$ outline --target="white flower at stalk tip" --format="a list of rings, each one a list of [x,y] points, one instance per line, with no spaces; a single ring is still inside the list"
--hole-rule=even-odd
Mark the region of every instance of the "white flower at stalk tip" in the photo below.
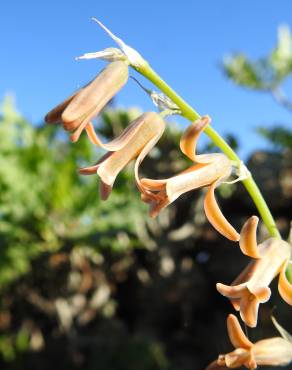
[[[87,53],[75,59],[91,59],[98,58],[110,61],[122,60],[127,61],[132,66],[138,69],[148,64],[143,58],[136,50],[124,43],[121,39],[116,36],[101,22],[97,18],[93,17],[92,20],[96,22],[117,44],[121,49],[113,48],[109,48],[99,52]]]
[[[101,59],[107,61],[127,61],[127,57],[125,55],[120,49],[116,48],[107,48],[101,51],[86,53],[83,55],[75,58],[76,60],[87,59]]]

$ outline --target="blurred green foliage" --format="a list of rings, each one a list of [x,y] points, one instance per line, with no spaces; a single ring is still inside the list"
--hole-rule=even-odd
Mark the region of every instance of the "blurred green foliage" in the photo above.
[[[223,69],[227,77],[231,79],[239,85],[245,87],[265,91],[271,91],[276,90],[283,81],[292,74],[292,38],[290,30],[288,26],[280,26],[278,32],[278,40],[276,45],[272,51],[266,56],[254,61],[249,59],[245,54],[241,53],[235,54],[225,58],[223,64]]]
[[[288,128],[283,127],[280,125],[278,125],[271,128],[260,127],[256,130],[260,135],[264,137],[271,142],[276,150],[280,150],[280,152],[284,148],[292,150],[292,130]]]
[[[115,314],[116,304],[108,295],[110,289],[105,277],[90,284],[90,295],[85,297],[82,276],[87,276],[87,263],[91,264],[98,268],[104,261],[103,253],[113,255],[109,260],[121,257],[123,269],[132,265],[132,257],[126,252],[134,248],[145,248],[147,243],[153,244],[147,235],[146,224],[148,218],[146,205],[142,203],[134,181],[133,164],[129,165],[117,178],[113,191],[108,202],[101,201],[98,192],[98,176],[82,176],[77,173],[78,167],[95,163],[103,152],[88,141],[86,135],[82,135],[78,143],[72,144],[59,125],[34,126],[17,113],[11,97],[7,97],[1,106],[0,115],[0,134],[3,139],[0,148],[0,292],[1,296],[0,311],[0,357],[6,362],[16,361],[22,353],[36,346],[42,346],[43,336],[34,322],[26,318],[25,310],[19,314],[25,316],[21,322],[11,306],[15,303],[9,292],[12,288],[33,307],[46,315],[45,323],[52,314],[59,321],[58,330],[63,330],[66,313],[66,305],[62,296],[65,290],[69,301],[81,290],[83,299],[88,299],[89,307],[84,310],[92,310],[92,299],[102,300],[100,311],[101,317],[110,318]],[[107,368],[112,361],[115,369],[135,369],[142,355],[144,369],[163,370],[168,366],[166,358],[160,344],[143,338],[137,337],[126,341],[118,340],[116,344],[104,342],[111,347],[103,350],[103,361],[99,360],[100,366]],[[141,113],[136,108],[125,111],[106,109],[98,123],[98,132],[106,139],[119,135],[129,123]],[[159,173],[167,175],[187,164],[185,160],[177,161],[177,148],[173,148],[173,140],[178,141],[179,132],[174,126],[168,128],[166,134],[159,144],[170,154],[166,167],[162,162],[157,165]],[[147,160],[150,174],[155,172],[151,163],[160,158],[161,152],[157,147]],[[65,261],[67,268],[58,276],[54,276],[55,269]],[[31,281],[34,275],[40,286]],[[114,345],[118,346],[114,356]],[[168,167],[174,163],[177,168]],[[68,268],[69,277],[65,275]],[[39,295],[40,288],[44,292]]]
[[[292,102],[285,94],[281,85],[292,75],[292,37],[291,32],[288,26],[284,25],[279,27],[278,32],[278,39],[276,45],[268,55],[257,60],[250,60],[245,54],[241,53],[236,54],[226,57],[223,61],[223,70],[226,76],[239,86],[246,88],[269,93],[282,106],[292,112]],[[269,128],[261,126],[257,128],[257,132],[271,143],[274,149],[279,150],[292,148],[292,130],[289,128],[285,128],[280,123]]]
[[[141,216],[142,205],[137,192],[131,192],[134,188],[133,177],[129,170],[123,171],[117,182],[118,186],[111,196],[111,202],[100,202],[98,194],[98,186],[97,177],[83,177],[77,174],[78,166],[95,162],[99,155],[84,136],[76,145],[69,143],[66,137],[57,126],[34,127],[28,122],[15,112],[11,99],[7,98],[3,104],[0,122],[0,134],[2,138],[0,150],[0,192],[1,196],[0,209],[0,289],[30,270],[32,260],[42,253],[57,251],[72,241],[90,234],[98,226],[99,233],[98,247],[111,245],[113,249],[121,250],[130,246],[133,242],[116,236],[124,230],[134,233],[137,222]],[[120,112],[115,114],[115,122],[122,122],[122,126],[128,123],[131,118],[131,113]],[[126,212],[128,217],[122,217]]]

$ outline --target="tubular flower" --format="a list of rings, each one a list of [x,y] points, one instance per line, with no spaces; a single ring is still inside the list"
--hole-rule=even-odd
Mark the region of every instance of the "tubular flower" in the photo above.
[[[46,115],[45,120],[48,123],[62,123],[65,130],[74,132],[70,137],[73,142],[76,142],[84,129],[92,131],[93,127],[91,121],[126,83],[128,79],[128,65],[122,61],[116,61],[109,64],[98,74],[96,78],[83,87],[57,106]]]
[[[278,287],[280,295],[288,304],[292,305],[292,287],[285,275],[285,271],[289,262],[291,251],[291,245],[284,241],[274,238],[269,238],[261,244],[257,246],[256,235],[256,231],[258,220],[257,216],[252,216],[244,225],[241,232],[240,247],[243,253],[251,257],[255,258],[242,272],[230,286],[219,283],[216,286],[218,291],[223,295],[229,298],[235,309],[240,312],[241,319],[250,327],[255,327],[257,323],[257,319],[259,304],[269,300],[271,293],[269,285],[276,275],[280,274]]]
[[[242,330],[236,316],[230,314],[227,319],[227,329],[230,340],[235,349],[234,351],[223,355],[219,355],[218,359],[209,365],[206,370],[210,370],[232,368],[236,368],[244,366],[252,370],[258,367],[256,365],[262,365],[281,366],[288,365],[292,360],[292,343],[288,338],[276,337],[266,339],[253,343],[248,339]]]
[[[232,166],[231,161],[223,154],[216,153],[210,154],[196,155],[196,148],[197,142],[201,133],[210,122],[210,118],[207,115],[191,124],[184,133],[180,141],[180,147],[183,153],[190,159],[196,163],[187,169],[172,177],[167,179],[156,180],[145,178],[138,182],[138,186],[142,194],[142,200],[150,205],[150,214],[153,218],[164,208],[175,200],[181,195],[186,192],[203,187],[208,188],[204,203],[204,207],[207,218],[217,231],[229,239],[235,241],[239,240],[239,235],[226,219],[223,215],[217,203],[214,193],[215,189],[223,179],[227,178],[231,174]]]
[[[138,176],[138,172],[139,166],[146,155],[147,155],[157,142],[161,136],[165,128],[165,122],[160,116],[160,115],[154,112],[147,112],[142,115],[132,122],[126,130],[117,138],[106,144],[102,143],[95,134],[91,126],[88,131],[91,139],[95,144],[100,146],[108,151],[95,165],[80,169],[79,172],[85,175],[94,174],[98,174],[101,180],[101,198],[105,200],[109,196],[116,177],[121,170],[132,160],[137,157],[135,168],[136,181],[139,181]]]

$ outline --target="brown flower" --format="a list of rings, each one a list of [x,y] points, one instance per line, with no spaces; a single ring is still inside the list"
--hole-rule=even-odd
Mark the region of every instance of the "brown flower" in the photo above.
[[[110,194],[113,185],[117,175],[130,161],[137,157],[135,165],[135,175],[137,183],[140,181],[138,175],[139,166],[144,158],[158,141],[162,134],[165,128],[165,122],[160,116],[160,115],[154,112],[147,112],[142,115],[132,122],[126,130],[117,138],[107,144],[103,144],[97,137],[91,127],[89,129],[89,134],[92,141],[108,151],[95,165],[80,169],[79,172],[85,175],[94,174],[98,174],[101,180],[101,195],[102,199],[107,199]]]
[[[45,120],[48,123],[62,123],[65,130],[70,131],[74,131],[70,137],[73,142],[78,140],[82,131],[89,128],[92,132],[93,127],[91,121],[126,83],[128,78],[128,65],[122,61],[117,61],[109,64],[97,75],[97,77],[57,106],[46,115]]]
[[[153,218],[164,208],[174,201],[181,195],[186,192],[203,187],[207,187],[207,192],[204,203],[204,207],[207,218],[217,231],[229,239],[235,241],[239,240],[239,235],[226,219],[222,213],[217,203],[214,193],[215,189],[220,183],[224,179],[230,175],[232,168],[232,162],[223,154],[216,153],[210,154],[196,155],[196,148],[197,142],[201,133],[210,122],[210,118],[206,115],[189,126],[182,137],[180,143],[180,147],[183,153],[189,158],[196,163],[184,171],[170,178],[158,180],[143,178],[139,183],[139,187],[142,194],[142,200],[150,205],[150,214]]]
[[[287,336],[283,337],[275,337],[266,339],[253,343],[248,339],[242,330],[236,316],[230,314],[227,319],[227,328],[229,337],[232,344],[235,348],[235,350],[227,354],[219,355],[218,359],[209,365],[206,370],[216,370],[214,369],[222,370],[228,368],[236,368],[244,366],[251,370],[257,368],[257,365],[264,365],[281,366],[288,365],[292,360],[292,343]]]
[[[276,275],[280,274],[279,282],[278,286],[280,295],[288,304],[292,305],[292,287],[285,275],[285,271],[291,254],[291,245],[282,240],[274,238],[269,238],[261,244],[257,246],[256,237],[256,231],[258,220],[257,216],[252,216],[244,225],[241,232],[240,243],[240,247],[243,253],[251,257],[255,258],[242,272],[230,286],[219,283],[216,286],[218,291],[223,295],[229,298],[235,309],[240,312],[242,320],[250,327],[256,327],[259,304],[269,300],[271,293],[269,285]]]

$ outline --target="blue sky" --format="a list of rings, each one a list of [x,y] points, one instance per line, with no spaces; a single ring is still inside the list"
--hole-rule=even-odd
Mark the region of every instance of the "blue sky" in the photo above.
[[[93,77],[103,66],[105,62],[95,61],[75,61],[74,57],[87,52],[96,51],[114,45],[107,35],[89,18],[96,16],[130,45],[136,48],[151,64],[154,69],[201,114],[209,114],[213,119],[213,126],[221,133],[233,133],[237,135],[244,155],[258,146],[263,147],[266,143],[254,133],[254,129],[258,124],[269,125],[274,122],[281,122],[289,125],[292,117],[268,96],[240,89],[225,79],[219,67],[223,56],[234,51],[242,51],[255,58],[265,54],[272,48],[276,40],[277,27],[284,22],[292,27],[292,4],[291,0],[273,1],[255,0],[235,1],[229,0],[181,1],[160,1],[148,0],[143,3],[127,0],[117,1],[79,0],[21,1],[5,0],[0,7],[0,33],[1,37],[0,80],[0,100],[8,92],[15,94],[18,110],[35,123],[39,123],[47,111]],[[148,97],[130,80],[127,85],[117,97],[117,106],[128,107],[137,106],[145,110],[154,109]],[[140,78],[141,82],[150,87],[149,83]]]

